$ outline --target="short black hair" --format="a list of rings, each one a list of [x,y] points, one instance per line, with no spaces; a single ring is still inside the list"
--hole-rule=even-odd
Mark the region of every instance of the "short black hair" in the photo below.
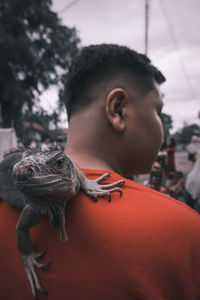
[[[91,90],[98,84],[106,80],[108,81],[115,76],[118,75],[124,71],[127,71],[137,77],[138,85],[138,89],[142,89],[143,92],[147,92],[154,87],[153,82],[154,80],[160,84],[164,82],[165,78],[159,70],[151,64],[150,58],[126,47],[113,44],[102,44],[100,45],[93,45],[83,48],[73,61],[69,69],[66,80],[64,98],[67,110],[68,118],[69,120],[73,113],[90,104],[94,100],[90,96]]]

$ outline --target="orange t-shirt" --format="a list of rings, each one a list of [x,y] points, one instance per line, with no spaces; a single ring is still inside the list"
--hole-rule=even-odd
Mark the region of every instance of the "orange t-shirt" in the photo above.
[[[111,203],[101,197],[96,204],[82,192],[75,198],[66,214],[66,226],[69,240],[66,244],[59,240],[59,233],[57,229],[50,225],[48,217],[44,216],[41,220],[31,231],[31,241],[36,252],[48,251],[46,255],[40,262],[53,262],[46,270],[38,270],[39,277],[43,287],[49,292],[48,296],[38,293],[38,299],[53,300],[129,300],[195,300],[200,299],[200,219],[197,213],[185,205],[169,197],[130,180],[125,180],[126,184],[122,187],[123,193],[121,198],[118,193],[113,193]],[[16,225],[20,212],[1,200],[0,205],[0,296],[1,300],[32,299],[31,289],[25,274],[16,243]],[[103,174],[104,170],[83,170],[90,179],[94,179]],[[119,180],[121,176],[109,170],[110,177],[103,181],[109,183]]]

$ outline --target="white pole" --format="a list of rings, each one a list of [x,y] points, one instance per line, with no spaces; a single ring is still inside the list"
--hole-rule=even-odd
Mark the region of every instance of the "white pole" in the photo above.
[[[149,19],[149,4],[148,0],[145,0],[145,55],[149,54],[148,53],[148,35]]]

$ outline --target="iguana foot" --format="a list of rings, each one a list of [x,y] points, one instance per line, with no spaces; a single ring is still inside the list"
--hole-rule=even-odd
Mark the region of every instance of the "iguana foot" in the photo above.
[[[85,193],[91,197],[96,202],[98,199],[98,197],[108,196],[108,201],[111,201],[111,193],[114,192],[119,192],[121,197],[122,193],[122,190],[117,186],[122,185],[126,182],[123,180],[119,180],[115,182],[110,184],[100,185],[99,183],[105,178],[109,176],[109,173],[105,173],[100,177],[95,180],[91,180],[87,179],[84,183],[83,190],[84,188]]]
[[[31,286],[33,296],[35,300],[37,299],[37,291],[39,291],[42,293],[47,294],[48,292],[42,288],[42,287],[39,281],[38,276],[36,272],[36,268],[43,268],[48,266],[52,263],[43,264],[38,262],[37,260],[41,258],[46,254],[45,252],[37,254],[33,252],[29,255],[22,255],[23,265],[24,263],[24,269]]]

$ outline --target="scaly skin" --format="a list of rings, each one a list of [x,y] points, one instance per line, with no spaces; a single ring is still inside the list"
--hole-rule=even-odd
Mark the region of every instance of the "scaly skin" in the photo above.
[[[21,160],[23,152],[21,149],[13,149],[13,150],[6,154],[3,160],[0,164],[0,199],[2,199],[14,207],[22,209],[25,206],[24,197],[23,193],[17,190],[15,184],[14,185],[13,172],[13,166],[20,160]]]
[[[43,152],[35,150],[28,150],[24,153],[22,159],[13,167],[13,174],[16,187],[25,195],[25,201],[26,205],[22,211],[17,226],[17,238],[18,248],[21,255],[27,277],[30,283],[34,299],[37,299],[37,291],[47,293],[42,287],[37,276],[36,269],[48,266],[49,264],[42,264],[38,262],[39,258],[44,255],[35,253],[30,240],[29,229],[37,224],[43,214],[48,214],[52,223],[59,228],[61,241],[67,241],[67,236],[65,228],[65,210],[66,202],[76,196],[80,189],[81,189],[95,201],[97,201],[98,197],[108,196],[108,200],[111,201],[111,192],[118,192],[122,194],[121,190],[118,186],[123,184],[124,180],[120,180],[111,184],[103,185],[98,185],[102,180],[109,175],[108,172],[95,180],[89,180],[79,168],[61,151],[56,147],[53,148]]]

